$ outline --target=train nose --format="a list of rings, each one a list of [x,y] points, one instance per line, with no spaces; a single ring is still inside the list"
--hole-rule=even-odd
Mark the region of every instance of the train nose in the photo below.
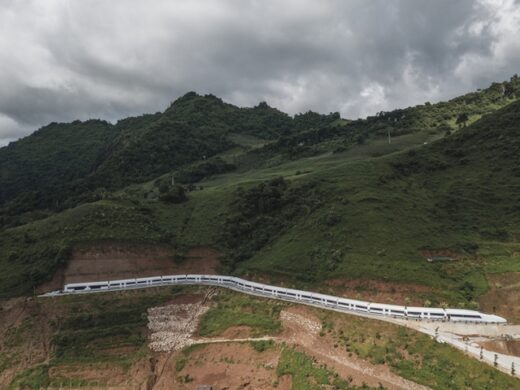
[[[503,324],[507,323],[507,320],[505,318],[495,315],[489,315],[490,318],[492,322],[494,322],[498,323]]]

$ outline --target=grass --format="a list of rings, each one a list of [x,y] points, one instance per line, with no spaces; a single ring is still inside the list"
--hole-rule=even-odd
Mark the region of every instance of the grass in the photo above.
[[[198,332],[200,336],[216,336],[233,326],[246,326],[251,328],[252,337],[257,336],[278,333],[281,329],[281,324],[279,318],[279,313],[285,304],[277,301],[264,299],[260,300],[253,297],[225,290],[220,290],[219,295],[214,298],[216,305],[208,310],[201,319],[199,326]]]
[[[276,371],[278,376],[289,375],[292,377],[292,385],[291,389],[296,390],[310,390],[328,388],[331,386],[335,389],[369,389],[374,388],[364,385],[360,387],[352,385],[349,381],[341,378],[333,371],[325,366],[316,364],[312,358],[301,352],[289,347],[283,347]],[[378,389],[383,389],[383,386],[379,386]]]
[[[344,348],[348,353],[370,361],[377,365],[386,365],[398,375],[434,389],[459,389],[463,388],[480,389],[517,389],[520,385],[520,380],[503,373],[473,358],[469,357],[449,345],[438,343],[428,336],[406,328],[384,322],[350,316],[340,316],[335,313],[315,310],[322,319],[323,333],[332,337],[338,348]]]
[[[64,364],[80,362],[84,363],[106,361],[128,368],[135,360],[142,357],[146,340],[147,309],[170,299],[174,295],[179,293],[183,290],[161,289],[128,296],[124,294],[114,297],[111,293],[110,296],[66,297],[70,299],[58,301],[64,313],[56,321],[52,341],[55,350],[52,364]],[[124,348],[126,352],[122,354],[111,354],[110,349]]]
[[[16,389],[31,389],[38,390],[43,388],[47,388],[50,384],[48,372],[49,366],[44,364],[42,364],[37,366],[29,368],[17,374],[14,378],[9,387],[9,389],[15,390]]]
[[[253,348],[256,351],[260,353],[266,351],[266,350],[274,348],[275,345],[273,340],[259,340],[257,341],[251,341],[250,344]]]
[[[135,362],[144,358],[149,354],[146,344],[147,309],[169,300],[174,296],[191,290],[187,288],[183,289],[160,288],[156,289],[113,294],[98,294],[87,296],[70,296],[43,300],[33,303],[39,306],[37,313],[55,313],[41,321],[50,321],[52,332],[52,354],[48,362],[31,367],[17,374],[11,384],[11,388],[25,388],[38,389],[47,387],[100,385],[98,383],[82,379],[61,377],[49,374],[51,368],[71,367],[91,369],[96,364],[117,366],[124,371],[128,370]],[[14,354],[17,345],[24,348],[26,340],[31,338],[29,333],[35,330],[28,325],[32,321],[24,321],[21,325],[10,330],[4,341],[4,346],[9,346],[8,351],[13,353],[0,355],[0,369],[6,369],[13,363],[6,360],[17,358]],[[35,316],[34,321],[39,320]]]

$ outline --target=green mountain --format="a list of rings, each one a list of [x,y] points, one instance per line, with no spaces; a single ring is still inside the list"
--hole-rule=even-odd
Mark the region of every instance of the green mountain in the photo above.
[[[163,113],[123,119],[113,125],[103,121],[92,120],[84,122],[76,121],[69,124],[51,124],[20,140],[0,149],[0,207],[3,206],[3,216],[11,216],[33,210],[46,210],[59,211],[86,202],[98,200],[100,193],[121,188],[129,184],[143,182],[192,162],[205,159],[235,147],[248,136],[254,140],[269,140],[314,126],[327,124],[338,119],[339,114],[323,115],[311,113],[293,118],[263,103],[253,108],[238,108],[212,95],[201,96],[191,92],[177,100]]]
[[[519,165],[520,80],[516,78],[446,102],[416,106],[354,121],[343,120],[336,114],[322,115],[310,112],[291,117],[263,103],[253,108],[239,108],[211,95],[185,94],[162,113],[121,120],[115,126],[98,120],[49,126],[0,150],[2,225],[0,237],[0,296],[29,293],[68,261],[72,247],[107,241],[150,244],[160,243],[174,246],[179,255],[196,246],[212,247],[221,253],[221,271],[323,289],[326,280],[374,280],[423,286],[421,298],[437,304],[443,301],[471,306],[488,289],[486,274],[520,270],[518,239],[520,231],[519,205]],[[453,257],[456,261],[427,263],[426,257]]]

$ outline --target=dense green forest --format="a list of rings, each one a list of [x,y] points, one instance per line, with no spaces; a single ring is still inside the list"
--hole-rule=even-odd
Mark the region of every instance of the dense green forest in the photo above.
[[[254,277],[265,277],[320,289],[323,281],[333,278],[382,280],[403,283],[419,283],[429,288],[422,298],[436,304],[443,301],[472,306],[487,289],[486,275],[492,272],[520,270],[519,260],[520,212],[520,144],[520,79],[516,78],[443,102],[378,113],[365,119],[347,120],[334,113],[323,115],[309,111],[292,117],[262,103],[252,108],[238,108],[212,95],[201,96],[191,92],[172,103],[164,112],[125,119],[113,124],[98,120],[48,125],[27,137],[0,149],[0,267],[0,296],[32,293],[34,287],[51,278],[54,272],[67,263],[74,246],[107,241],[169,244],[181,253],[193,246],[209,246],[221,252],[221,271]],[[427,264],[421,252],[449,251],[460,261],[441,264]]]

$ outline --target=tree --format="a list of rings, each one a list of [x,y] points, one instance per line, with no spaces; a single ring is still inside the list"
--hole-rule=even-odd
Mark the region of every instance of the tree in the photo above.
[[[461,113],[463,114],[459,114],[456,121],[456,124],[458,124],[460,130],[461,127],[466,127],[467,122],[469,119],[469,117],[467,113]]]
[[[170,188],[167,192],[158,197],[160,198],[159,199],[164,202],[173,203],[181,203],[188,200],[185,189],[182,186],[178,185],[174,185],[174,186]]]

